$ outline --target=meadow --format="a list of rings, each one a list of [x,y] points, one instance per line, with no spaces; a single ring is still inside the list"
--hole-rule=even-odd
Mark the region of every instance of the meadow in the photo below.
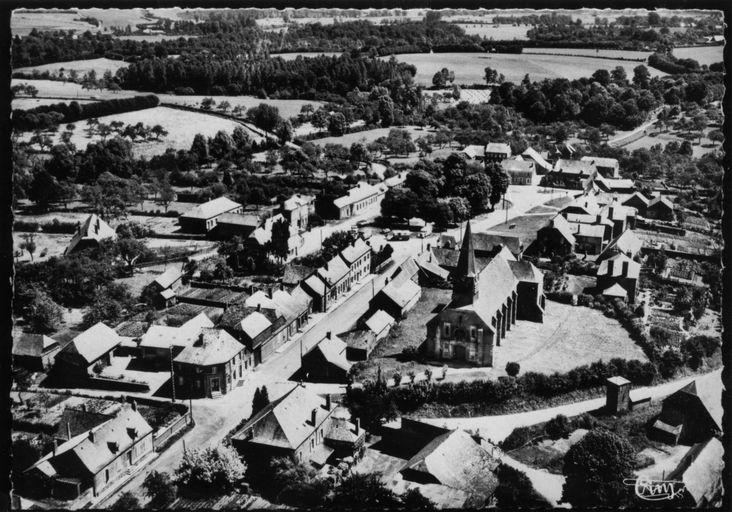
[[[80,77],[93,70],[100,79],[107,70],[115,74],[119,69],[128,67],[129,63],[123,61],[104,58],[96,58],[98,59],[79,60],[53,63],[43,65],[15,68],[12,72],[27,74],[37,71],[42,73],[47,71],[53,75],[58,75],[62,69],[67,77],[70,70],[75,70]]]
[[[397,54],[396,59],[415,65],[417,69],[415,82],[426,85],[431,85],[434,74],[442,68],[447,68],[455,72],[455,84],[484,84],[484,67],[491,67],[505,75],[507,81],[520,82],[527,73],[532,81],[557,78],[576,79],[589,76],[598,69],[612,69],[619,65],[625,68],[627,73],[632,76],[633,68],[637,66],[638,62],[607,59],[598,59],[590,57],[572,57],[549,55],[480,53],[447,53],[431,54]],[[662,76],[665,74],[655,69],[649,69],[651,76]]]
[[[524,48],[523,54],[574,55],[579,55],[589,57],[598,57],[614,59],[641,59],[646,60],[652,52],[646,51],[635,51],[619,50],[603,49],[581,48]]]
[[[455,23],[460,27],[469,35],[477,35],[487,39],[500,40],[527,40],[527,32],[531,27],[528,25],[515,26],[506,24],[495,25],[491,23]]]
[[[683,59],[689,58],[698,61],[700,65],[708,65],[719,62],[723,62],[724,58],[723,53],[724,49],[724,45],[716,45],[714,46],[695,47],[675,48],[673,50],[673,55],[678,58]]]

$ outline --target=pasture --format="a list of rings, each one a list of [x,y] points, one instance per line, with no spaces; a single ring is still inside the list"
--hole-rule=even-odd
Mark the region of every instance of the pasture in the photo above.
[[[220,130],[230,133],[240,124],[234,121],[201,113],[189,112],[166,107],[156,107],[150,109],[100,117],[98,122],[107,124],[116,121],[134,125],[139,122],[149,125],[159,124],[169,132],[167,136],[163,137],[159,140],[151,140],[133,142],[133,153],[137,156],[149,157],[164,153],[167,148],[180,149],[189,149],[196,134],[212,137]],[[97,134],[89,135],[86,122],[82,121],[75,124],[71,141],[79,149],[83,151],[88,144],[101,139]],[[59,143],[62,130],[51,135],[55,143]],[[21,140],[30,140],[32,132],[24,132],[21,136]],[[261,140],[259,136],[250,131],[250,136],[255,140]]]
[[[528,25],[515,26],[506,24],[495,25],[491,23],[455,23],[468,35],[477,35],[486,39],[499,40],[527,40],[527,32],[531,27]]]
[[[724,45],[717,45],[715,46],[694,47],[678,48],[674,48],[673,51],[674,56],[681,59],[693,59],[699,62],[700,65],[708,65],[719,62],[723,62],[724,58],[723,53],[724,49]]]
[[[205,98],[210,97],[215,101],[217,105],[224,101],[228,101],[232,108],[240,106],[244,109],[249,109],[264,103],[278,108],[280,116],[287,119],[293,117],[297,117],[304,105],[308,104],[312,105],[314,109],[318,109],[323,104],[320,102],[307,100],[273,99],[262,99],[251,96],[207,96],[201,95],[181,96],[166,94],[158,94],[161,103],[169,103],[186,106],[199,107],[201,102]]]
[[[523,54],[535,54],[539,55],[543,54],[566,55],[579,55],[589,57],[598,57],[614,59],[640,59],[645,60],[653,52],[645,51],[634,51],[603,49],[580,48],[524,48]]]
[[[329,144],[337,144],[349,147],[356,142],[370,143],[381,137],[386,137],[391,129],[396,127],[390,128],[380,128],[345,134],[342,136],[337,136],[314,139],[309,142],[322,146]],[[413,140],[426,135],[430,131],[414,126],[405,126],[397,128],[405,130],[411,134]]]
[[[76,32],[83,32],[88,30],[92,32],[98,32],[99,28],[87,22],[79,20],[83,15],[74,10],[61,10],[53,12],[12,12],[10,21],[11,31],[12,35],[26,36],[34,29],[42,31],[72,30]]]
[[[42,106],[60,103],[64,103],[64,100],[49,98],[39,98],[21,97],[12,99],[11,108],[16,109],[26,110]],[[80,104],[84,104],[93,102],[93,100],[76,100]]]
[[[557,78],[576,79],[589,76],[598,69],[610,70],[618,66],[625,68],[627,73],[632,76],[633,68],[639,64],[637,62],[587,57],[573,57],[548,55],[480,53],[445,53],[433,54],[422,53],[418,54],[396,54],[397,59],[416,66],[417,70],[414,82],[425,85],[431,85],[434,74],[444,67],[455,72],[455,84],[484,84],[484,67],[491,67],[505,75],[507,81],[520,82],[527,73],[532,81]],[[661,76],[666,75],[656,69],[649,68],[650,76]]]
[[[11,86],[22,84],[32,85],[38,89],[38,97],[43,98],[53,98],[75,100],[73,99],[101,100],[123,98],[139,95],[149,94],[148,92],[144,92],[128,90],[121,90],[117,92],[110,91],[106,89],[96,89],[88,90],[82,88],[81,84],[73,82],[65,82],[53,80],[23,79],[13,78],[11,81]]]
[[[128,67],[129,63],[122,61],[103,58],[98,59],[80,60],[54,63],[36,66],[22,67],[13,70],[14,73],[30,74],[36,71],[40,73],[47,72],[53,75],[58,75],[63,71],[66,76],[73,70],[77,72],[80,78],[93,70],[100,79],[108,69],[114,75],[119,69]]]
[[[322,56],[329,56],[327,57],[337,56],[341,55],[341,52],[298,52],[293,53],[275,53],[271,54],[271,57],[281,57],[283,60],[288,61],[294,60],[301,55],[304,58],[312,58]]]

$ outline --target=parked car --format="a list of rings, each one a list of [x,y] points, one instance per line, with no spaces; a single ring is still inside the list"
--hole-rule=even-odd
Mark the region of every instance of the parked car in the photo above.
[[[408,241],[410,238],[409,234],[403,233],[395,233],[393,234],[386,239],[389,241]]]
[[[356,223],[356,226],[360,228],[363,227],[364,227],[370,224],[370,221],[366,220],[361,220]]]

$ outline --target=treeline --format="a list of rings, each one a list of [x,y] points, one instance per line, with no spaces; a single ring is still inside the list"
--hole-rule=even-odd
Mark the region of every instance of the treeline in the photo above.
[[[81,104],[76,101],[39,106],[28,110],[21,110],[17,109],[13,111],[13,125],[15,130],[24,131],[30,131],[38,129],[48,129],[61,123],[72,123],[82,120],[157,107],[160,99],[154,95],[146,95],[127,98],[114,99],[85,104]]]
[[[394,60],[384,61],[379,59],[344,55],[336,57],[319,56],[314,58],[300,58],[290,61],[279,58],[256,61],[249,61],[242,59],[218,60],[206,55],[197,55],[171,59],[145,59],[117,72],[122,88],[152,91],[164,91],[178,87],[189,87],[199,94],[249,94],[285,98],[299,97],[308,99],[331,98],[335,95],[342,96],[356,88],[367,91],[375,84],[388,83],[395,80],[410,85],[417,68]]]
[[[661,71],[666,73],[673,74],[693,73],[701,70],[699,63],[693,59],[678,59],[670,54],[654,53],[648,57],[648,65]]]

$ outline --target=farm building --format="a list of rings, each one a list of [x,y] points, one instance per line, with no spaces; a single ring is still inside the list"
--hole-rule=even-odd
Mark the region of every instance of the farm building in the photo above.
[[[408,279],[404,280],[393,280],[378,292],[371,302],[371,309],[383,310],[393,318],[402,318],[413,308],[421,296],[421,287],[416,283]]]
[[[346,195],[335,199],[333,202],[337,214],[336,219],[345,219],[360,214],[369,207],[377,203],[383,196],[386,192],[387,186],[383,184],[371,185],[364,182],[359,182],[356,186],[348,190]]]
[[[574,252],[576,241],[570,225],[561,214],[529,215],[512,219],[509,224],[517,227],[526,239],[523,244],[528,246],[524,253],[528,255],[536,255],[541,257],[566,256]],[[530,229],[535,229],[532,234],[527,233]]]
[[[346,352],[346,356],[349,361],[366,361],[376,345],[377,341],[374,332],[367,328],[363,329],[358,328],[338,334],[338,337],[346,343],[347,347]]]
[[[489,143],[485,145],[484,158],[485,162],[489,163],[493,162],[498,163],[511,157],[512,153],[510,145],[505,143]]]
[[[155,300],[155,305],[159,307],[169,307],[173,305],[177,302],[177,291],[181,288],[182,272],[174,267],[170,267],[157,277],[150,283],[149,288]]]
[[[243,206],[225,197],[220,197],[194,207],[183,214],[179,217],[179,223],[183,231],[194,233],[208,233],[215,228],[220,216],[227,213],[235,214],[242,213]]]
[[[529,274],[532,283],[536,284],[534,276],[542,274],[534,268],[529,272],[517,268],[518,277],[503,256],[497,255],[481,269],[476,260],[468,222],[457,266],[453,274],[453,290],[451,302],[427,323],[427,348],[429,356],[438,359],[466,361],[483,366],[493,366],[493,345],[500,345],[500,341],[515,323],[520,309],[525,319],[543,322],[544,300],[542,285],[518,288],[519,281],[526,280]],[[537,293],[533,296],[519,297],[518,292],[526,293],[533,289]],[[518,303],[524,304],[522,308],[518,307]]]
[[[592,156],[583,156],[580,161],[588,162],[595,165],[600,176],[604,178],[613,179],[619,178],[619,163],[617,159],[611,158]]]
[[[116,238],[116,232],[103,220],[95,214],[91,214],[79,228],[72,238],[64,253],[66,255],[85,249],[98,247],[100,242]]]
[[[579,160],[571,160],[560,158],[555,164],[553,169],[542,178],[541,186],[572,189],[575,190],[582,190],[595,179],[597,172],[596,166],[590,162],[586,162]]]
[[[54,363],[55,357],[61,348],[57,340],[45,335],[33,333],[23,333],[22,335],[13,338],[12,354],[13,360],[13,368],[24,368],[30,371],[43,371],[52,367]]]
[[[273,457],[288,457],[297,462],[312,464],[321,468],[331,456],[353,456],[362,448],[366,433],[361,428],[357,419],[355,424],[344,419],[326,394],[324,399],[300,385],[296,385],[288,393],[273,401],[255,415],[237,432],[232,437],[232,442],[243,455],[249,467],[258,468],[266,468]],[[344,430],[353,434],[346,436]]]
[[[379,309],[364,321],[365,327],[373,333],[376,341],[380,340],[386,336],[391,328],[396,322],[393,317],[383,310]]]
[[[721,433],[722,408],[721,395],[721,389],[712,389],[699,392],[695,381],[688,384],[663,400],[662,410],[659,416],[651,428],[651,434],[662,442],[673,445],[680,443],[690,445],[706,441],[710,438]]]
[[[195,305],[213,308],[225,308],[234,303],[243,300],[247,295],[246,293],[232,290],[228,288],[218,287],[197,287],[193,286],[177,294],[178,303]]]
[[[136,409],[135,404],[123,408],[111,419],[98,426],[80,434],[65,442],[43,457],[24,473],[24,476],[35,489],[48,489],[52,497],[64,500],[74,500],[86,493],[95,496],[116,483],[127,474],[130,469],[146,461],[153,450],[153,430]]]
[[[483,161],[485,157],[485,145],[468,145],[461,151],[468,159],[472,160]]]
[[[550,158],[556,162],[557,160],[562,159],[566,159],[570,160],[573,159],[577,151],[571,144],[566,142],[564,143],[555,145],[550,153]]]
[[[599,191],[610,194],[633,194],[635,191],[635,182],[631,179],[607,178],[598,175],[594,181],[594,184]]]
[[[236,213],[225,213],[218,216],[216,224],[212,231],[213,238],[225,240],[238,236],[245,238],[249,237],[262,223],[260,217],[255,215]]]
[[[603,236],[603,241],[608,243],[612,240],[612,236],[614,228],[614,224],[610,219],[605,216],[600,214],[594,215],[567,213],[563,215],[567,220],[570,225],[581,224],[604,227]]]
[[[618,286],[622,288],[627,294],[627,299],[630,304],[634,303],[637,295],[637,283],[640,273],[640,264],[620,252],[603,260],[600,264],[597,271],[597,285],[598,289],[608,293],[609,296],[618,297]]]
[[[703,509],[721,508],[724,491],[723,477],[724,465],[724,447],[721,441],[714,436],[706,441],[695,444],[685,455],[674,470],[669,473],[666,480],[677,482],[682,482],[684,487],[684,494],[679,503],[680,507]]]
[[[509,176],[511,185],[529,185],[533,184],[536,173],[535,163],[531,160],[506,159],[506,160],[501,161],[501,166],[508,175]]]
[[[494,472],[500,463],[464,430],[456,429],[443,434],[433,439],[416,454],[410,458],[400,471],[404,479],[423,484],[436,484],[465,491],[470,497],[469,502],[479,508],[486,506],[490,501],[498,485],[498,480]]]
[[[114,351],[121,343],[121,339],[115,331],[104,324],[100,322],[76,336],[73,340],[59,351],[55,360],[55,365],[59,370],[59,374],[65,377],[86,379],[93,371],[95,366],[109,366],[114,356]]]
[[[173,360],[176,392],[186,396],[198,398],[205,397],[213,398],[231,391],[244,377],[244,372],[253,368],[254,363],[252,354],[225,330],[205,327],[192,344],[185,347]]]
[[[605,248],[605,241],[610,237],[606,233],[606,226],[599,224],[590,224],[574,222],[569,222],[570,229],[575,239],[575,246],[574,251],[579,254],[598,255]]]
[[[205,313],[201,313],[178,327],[159,325],[151,325],[140,341],[139,347],[142,358],[153,365],[159,367],[169,367],[172,358],[176,356],[186,347],[193,345],[200,335],[203,329],[214,327],[213,323]]]
[[[306,380],[314,382],[331,382],[346,383],[351,364],[347,358],[347,344],[337,336],[328,331],[326,336],[305,353],[302,357],[302,372]]]
[[[670,221],[674,220],[674,205],[670,200],[662,196],[657,196],[650,201],[646,209],[645,217],[652,219]]]
[[[315,212],[315,196],[302,194],[295,194],[282,202],[281,207],[281,213],[288,222],[292,226],[301,232],[308,229],[309,216]]]

